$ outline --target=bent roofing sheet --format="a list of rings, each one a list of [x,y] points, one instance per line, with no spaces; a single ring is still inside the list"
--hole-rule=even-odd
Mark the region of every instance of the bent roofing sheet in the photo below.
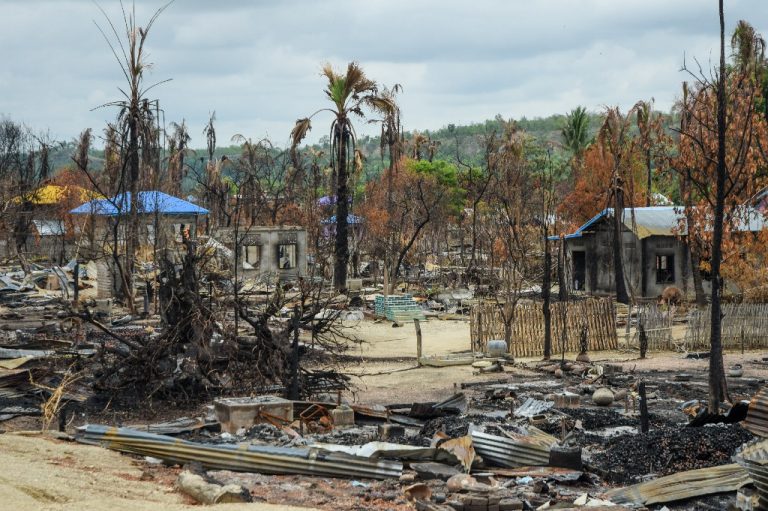
[[[33,223],[40,236],[60,236],[65,234],[65,229],[63,221],[59,220],[32,220]]]
[[[650,505],[676,501],[698,496],[735,491],[743,486],[752,482],[746,470],[737,464],[727,464],[718,466],[681,472],[649,481],[622,488],[613,489],[606,492],[605,496],[613,502],[619,504]]]
[[[186,214],[207,215],[208,210],[185,200],[157,191],[138,192],[138,205],[141,213],[158,213],[166,215],[182,215]],[[98,199],[90,201],[70,211],[71,214],[92,214],[104,216],[116,216],[129,213],[131,199],[129,191],[109,199]]]

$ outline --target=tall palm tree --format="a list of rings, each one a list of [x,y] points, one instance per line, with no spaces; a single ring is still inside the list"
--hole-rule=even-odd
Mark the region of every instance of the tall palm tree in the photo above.
[[[185,158],[189,150],[188,146],[191,139],[184,120],[179,124],[172,122],[170,124],[172,131],[169,143],[169,158],[170,190],[172,194],[180,195],[182,189],[182,181],[186,177]]]
[[[583,155],[590,142],[589,131],[590,120],[585,107],[579,106],[566,115],[566,122],[561,131],[566,147],[571,150],[578,162],[580,162]]]
[[[736,69],[740,74],[744,74],[753,79],[759,79],[762,72],[766,67],[765,53],[766,45],[765,39],[746,21],[740,19],[731,37],[731,45],[733,52],[733,57]]]
[[[350,62],[345,73],[336,72],[329,63],[323,66],[322,74],[327,80],[325,92],[332,104],[331,108],[320,109],[308,117],[298,119],[291,133],[291,149],[294,154],[298,146],[311,128],[311,119],[320,112],[330,112],[333,117],[330,127],[330,138],[331,146],[330,163],[336,175],[336,217],[334,279],[334,287],[340,291],[346,289],[346,284],[349,258],[348,221],[350,195],[349,188],[349,179],[355,160],[355,137],[352,116],[365,117],[364,108],[385,114],[397,107],[391,97],[380,94],[376,82],[367,78],[361,67],[355,62]]]
[[[160,15],[172,2],[167,3],[155,11],[145,27],[138,27],[134,3],[131,11],[127,12],[121,1],[123,19],[122,34],[101,6],[96,5],[105,17],[107,27],[97,26],[113,54],[125,78],[127,87],[120,90],[124,98],[101,106],[113,106],[119,109],[117,126],[126,139],[123,170],[121,173],[119,191],[130,193],[128,230],[125,243],[125,260],[123,265],[114,247],[113,258],[121,276],[120,294],[126,299],[129,310],[135,311],[133,296],[133,272],[135,255],[138,244],[139,220],[139,208],[138,195],[141,179],[140,171],[143,151],[151,149],[156,140],[155,118],[152,101],[147,98],[148,91],[167,80],[146,86],[144,80],[144,72],[152,66],[147,60],[145,45],[149,31]],[[121,208],[126,206],[120,203]]]
[[[768,81],[768,62],[765,57],[766,41],[748,22],[740,19],[731,37],[731,45],[737,80],[744,78],[753,84],[758,84],[762,94],[758,107],[763,113],[764,117],[768,120]]]

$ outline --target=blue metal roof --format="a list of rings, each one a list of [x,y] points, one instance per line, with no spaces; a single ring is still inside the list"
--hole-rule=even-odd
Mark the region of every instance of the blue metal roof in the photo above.
[[[612,211],[612,208],[606,208],[589,220],[584,224],[578,228],[575,232],[564,236],[564,239],[570,239],[577,238],[582,236],[584,231]],[[554,241],[559,240],[560,236],[554,235],[548,238],[549,240]]]
[[[210,211],[195,204],[159,191],[144,191],[138,193],[139,213],[159,213],[165,215],[207,215]],[[94,199],[70,211],[71,214],[91,214],[103,216],[116,216],[128,213],[130,208],[130,191],[108,199]]]

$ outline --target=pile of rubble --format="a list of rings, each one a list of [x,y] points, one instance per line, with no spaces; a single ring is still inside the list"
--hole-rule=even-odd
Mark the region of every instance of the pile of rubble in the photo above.
[[[647,381],[652,392],[649,433],[640,433],[640,416],[632,401],[637,398],[635,376],[618,372],[595,380],[594,370],[553,379],[546,370],[465,385],[466,389],[442,402],[363,406],[330,399],[319,401],[289,401],[269,396],[217,400],[203,419],[119,429],[89,425],[78,430],[78,440],[186,467],[202,466],[205,480],[216,483],[211,493],[218,496],[225,487],[231,492],[300,505],[310,502],[336,509],[494,510],[640,506],[684,502],[684,509],[705,508],[722,498],[711,495],[738,490],[752,483],[747,468],[732,462],[732,455],[755,436],[739,424],[718,424],[689,428],[689,419],[678,406],[673,413],[660,414],[653,403],[683,402],[676,396],[660,390],[662,382]],[[597,405],[593,394],[600,388],[610,388],[615,397],[624,388],[626,397],[608,405]],[[742,453],[742,464],[768,459],[768,447],[763,451]],[[333,478],[335,490],[326,489],[327,478]],[[617,484],[637,483],[626,487],[613,487]],[[336,490],[338,498],[328,498]]]

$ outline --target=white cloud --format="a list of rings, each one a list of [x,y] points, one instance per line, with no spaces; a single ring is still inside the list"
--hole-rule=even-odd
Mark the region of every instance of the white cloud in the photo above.
[[[385,85],[402,84],[401,102],[406,129],[435,129],[449,123],[479,122],[494,115],[534,117],[566,112],[581,103],[592,110],[617,103],[626,110],[639,99],[655,98],[658,108],[669,109],[687,75],[679,72],[684,54],[706,63],[718,51],[716,3],[697,0],[524,0],[422,1],[390,0],[335,0],[237,1],[177,0],[160,16],[147,41],[153,68],[147,75],[148,84],[171,77],[172,81],[151,91],[160,101],[168,121],[186,119],[195,144],[202,146],[202,129],[211,111],[217,111],[219,140],[226,141],[237,132],[256,139],[269,134],[277,144],[285,143],[294,119],[311,113],[325,104],[320,67],[326,60],[340,66],[357,59],[371,77]],[[124,78],[93,20],[108,29],[100,12],[90,0],[42,1],[4,0],[0,22],[0,112],[60,138],[72,138],[86,126],[100,132],[115,110],[92,108],[118,97]],[[761,0],[733,0],[726,4],[727,31],[742,17],[768,36],[768,15]],[[136,0],[137,17],[140,25],[164,2],[158,0]],[[99,0],[112,19],[120,22],[118,0]],[[317,125],[311,136],[315,140],[326,132]],[[376,132],[374,127],[360,126],[360,131]]]

